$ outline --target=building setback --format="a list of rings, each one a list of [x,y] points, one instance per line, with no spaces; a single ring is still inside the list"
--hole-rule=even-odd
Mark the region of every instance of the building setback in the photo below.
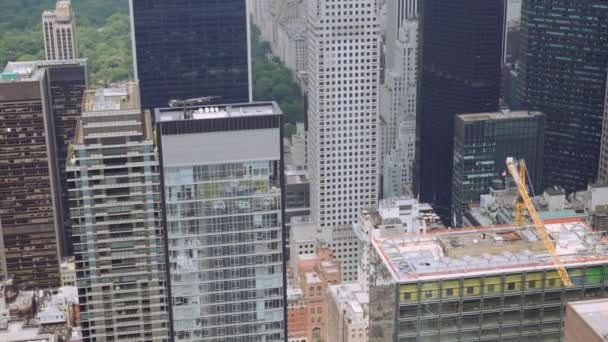
[[[251,100],[251,78],[249,44],[249,30],[246,0],[205,0],[189,1],[145,0],[130,0],[135,75],[140,83],[142,98],[142,108],[149,109],[167,107],[170,100],[195,98],[211,96],[220,96],[227,103],[247,102]]]
[[[432,203],[443,209],[441,213],[446,217],[449,212],[453,151],[453,131],[455,115],[463,113],[492,112],[498,110],[501,84],[501,72],[505,7],[505,0],[426,0],[421,2],[420,75],[418,106],[418,134],[415,179],[415,187],[422,201]]]
[[[463,225],[462,218],[466,204],[479,202],[480,195],[489,194],[492,181],[502,176],[506,169],[506,157],[512,157],[525,160],[529,179],[534,187],[533,191],[538,194],[541,190],[544,131],[544,115],[539,112],[505,112],[492,113],[464,114],[456,116],[454,135],[454,149],[452,195],[452,225],[458,227]]]
[[[286,277],[284,261],[284,229],[283,116],[276,103],[254,103],[200,107],[156,109],[157,130],[161,154],[164,220],[167,229],[166,240],[172,312],[173,338],[177,340],[196,341],[206,340],[213,341],[284,341],[287,335],[286,318]]]
[[[380,38],[376,1],[371,0],[306,1],[308,8],[308,114],[308,173],[311,184],[311,217],[321,228],[342,225],[349,225],[356,221],[359,210],[363,207],[375,206],[378,198],[379,139],[377,134],[379,115],[378,92],[380,75]]]
[[[24,288],[45,288],[56,287],[60,285],[59,266],[60,247],[58,241],[61,231],[61,223],[57,189],[59,184],[56,160],[56,151],[53,147],[53,125],[48,73],[43,69],[7,67],[0,76],[0,220],[3,245],[2,275],[13,277],[16,286]]]
[[[150,114],[140,109],[140,101],[137,83],[133,82],[111,88],[86,91],[82,119],[79,125],[73,152],[68,157],[67,167],[77,283],[79,294],[81,328],[84,342],[135,341],[169,341],[169,319],[165,272],[165,262],[160,202],[160,182]]]
[[[569,1],[553,0],[527,0],[522,3],[521,36],[521,47],[517,96],[521,109],[542,111],[547,117],[543,186],[562,186],[569,192],[583,189],[596,178],[601,141],[602,123],[608,55],[608,5],[602,0]]]
[[[549,342],[562,341],[565,304],[572,301],[605,297],[608,284],[608,244],[595,234],[583,223],[576,220],[545,221],[546,227],[574,285],[565,288],[534,226],[512,227],[490,227],[482,230],[468,229],[414,236],[396,235],[373,238],[371,258],[372,270],[370,292],[370,342],[406,341],[411,342],[424,340]]]
[[[75,23],[75,16],[71,6],[71,0],[57,0],[55,11],[49,10],[43,12],[42,19],[42,23],[44,38],[45,55],[47,60],[69,60],[79,58],[79,51]]]

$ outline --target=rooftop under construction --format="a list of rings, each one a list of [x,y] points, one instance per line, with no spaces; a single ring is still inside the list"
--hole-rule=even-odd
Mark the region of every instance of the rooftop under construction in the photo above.
[[[379,236],[373,239],[372,244],[391,273],[394,280],[398,282],[406,282],[416,280],[428,280],[475,275],[511,272],[519,272],[532,269],[550,269],[555,267],[534,225],[520,227],[508,226],[465,228],[421,235],[409,234],[398,234],[387,236]],[[576,220],[545,221],[546,228],[560,258],[566,267],[580,265],[604,264],[608,262],[608,244],[600,239],[584,222]]]

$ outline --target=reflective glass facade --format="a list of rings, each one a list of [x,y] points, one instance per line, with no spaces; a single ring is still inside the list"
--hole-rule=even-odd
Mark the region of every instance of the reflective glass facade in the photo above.
[[[420,74],[417,133],[418,139],[416,158],[415,186],[420,195],[422,201],[438,204],[441,216],[447,216],[449,210],[452,167],[454,117],[458,114],[498,111],[499,102],[501,73],[501,56],[503,36],[505,0],[427,0],[421,2]]]
[[[169,252],[174,326],[176,340],[257,341],[281,341],[283,324],[281,192],[271,180],[273,176],[273,161],[255,161],[244,163],[232,163],[168,168],[164,169]]]
[[[587,0],[579,1],[557,0],[527,0],[522,2],[520,76],[517,92],[518,100],[524,110],[538,110],[544,112],[547,117],[544,166],[544,186],[561,185],[569,192],[586,188],[588,182],[593,181],[597,171],[600,146],[608,53],[608,3],[604,0]]]
[[[544,134],[544,115],[538,112],[520,112],[504,113],[458,115],[455,122],[452,197],[452,206],[453,226],[458,227],[462,226],[462,217],[465,207],[469,203],[479,203],[480,195],[488,193],[493,180],[499,178],[506,170],[506,157],[526,160],[527,172],[536,193],[540,193],[541,187],[542,165]]]
[[[219,342],[280,341],[285,340],[285,297],[283,248],[284,244],[283,179],[281,115],[276,105],[258,107],[253,103],[244,107],[274,110],[273,115],[244,115],[240,117],[223,117],[218,113],[207,119],[184,119],[181,111],[163,110],[157,117],[161,149],[164,213],[167,230],[166,245],[168,255],[173,337],[175,341],[215,341]],[[232,110],[240,113],[241,107],[233,105]]]
[[[130,0],[135,71],[141,86],[142,108],[149,109],[167,107],[171,99],[185,99],[209,96],[222,96],[225,103],[249,102],[250,75],[249,64],[247,12],[246,0]]]

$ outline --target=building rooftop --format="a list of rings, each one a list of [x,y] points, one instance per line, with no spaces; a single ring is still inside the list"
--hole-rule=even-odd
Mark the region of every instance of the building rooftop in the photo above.
[[[569,306],[595,331],[597,335],[602,337],[604,340],[608,341],[608,299],[600,299],[596,300],[588,300],[568,303]]]
[[[87,60],[85,59],[75,59],[71,60],[51,60],[37,61],[15,62],[8,62],[0,75],[0,83],[24,81],[32,81],[39,80],[43,74],[41,68],[45,67],[67,65],[77,65],[86,66]]]
[[[534,111],[510,111],[506,110],[505,111],[482,113],[467,114],[463,114],[457,115],[460,119],[467,122],[474,121],[497,120],[510,119],[523,118],[527,118],[535,116],[543,116],[544,114],[540,112]]]
[[[237,117],[262,116],[271,115],[283,115],[276,102],[256,102],[254,103],[233,104],[215,105],[209,105],[185,107],[175,107],[155,109],[155,117],[157,122],[190,120],[211,119]]]
[[[52,342],[56,341],[55,336],[47,334],[38,334],[38,327],[24,327],[23,322],[19,321],[10,322],[7,330],[0,331],[0,341],[5,342]]]
[[[136,82],[126,82],[128,83],[117,84],[112,87],[86,91],[84,97],[84,107],[83,112],[115,111],[122,110],[140,110],[140,97],[138,83]]]
[[[306,284],[320,284],[321,282],[321,280],[316,272],[306,272],[305,274],[305,278]]]
[[[480,228],[465,228],[421,235],[407,233],[388,236],[378,236],[372,239],[372,244],[396,282],[404,282],[476,275],[498,274],[511,271],[516,272],[533,269],[552,269],[554,266],[537,233],[533,226],[518,227],[506,226]],[[591,264],[608,263],[608,245],[592,232],[586,224],[577,219],[558,221],[546,221],[545,225],[550,236],[556,243],[556,251],[565,265]]]

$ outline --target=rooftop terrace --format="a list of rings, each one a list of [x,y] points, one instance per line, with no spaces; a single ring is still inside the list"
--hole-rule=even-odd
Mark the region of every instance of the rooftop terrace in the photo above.
[[[397,283],[419,280],[434,280],[439,278],[486,274],[498,274],[508,272],[519,272],[532,269],[550,269],[554,266],[534,227],[506,227],[466,228],[422,235],[408,234],[407,233],[376,237],[371,242]],[[608,263],[608,245],[587,227],[585,223],[576,220],[564,221],[546,221],[545,225],[550,236],[556,243],[557,253],[566,266],[581,264],[599,264]]]
[[[113,87],[86,91],[84,98],[84,112],[112,111],[123,110],[140,110],[140,101],[139,88],[137,82],[128,82]]]

